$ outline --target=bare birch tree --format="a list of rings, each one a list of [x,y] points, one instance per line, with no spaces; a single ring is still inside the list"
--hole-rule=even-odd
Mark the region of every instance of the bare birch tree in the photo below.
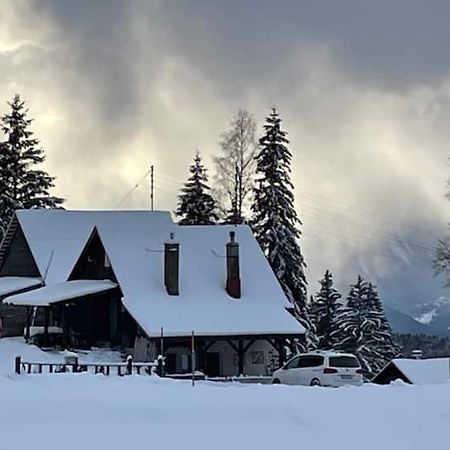
[[[228,129],[222,134],[220,142],[221,155],[214,158],[215,168],[215,195],[219,203],[225,222],[237,224],[245,222],[245,211],[252,192],[256,163],[254,158],[257,150],[256,127],[256,122],[253,116],[247,110],[239,109],[237,113],[232,120]]]

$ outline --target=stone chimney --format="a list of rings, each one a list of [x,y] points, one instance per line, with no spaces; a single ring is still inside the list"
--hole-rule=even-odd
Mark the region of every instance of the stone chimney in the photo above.
[[[239,261],[239,244],[235,240],[235,232],[231,230],[230,235],[230,241],[226,245],[227,276],[226,287],[227,292],[231,297],[236,298],[240,298],[241,296],[240,268]]]
[[[164,280],[168,295],[179,295],[179,243],[174,239],[174,235],[173,231],[170,235],[170,240],[165,242],[164,257]]]

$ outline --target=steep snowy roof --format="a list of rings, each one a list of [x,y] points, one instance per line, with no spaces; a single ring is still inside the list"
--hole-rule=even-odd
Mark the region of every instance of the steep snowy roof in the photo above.
[[[78,298],[87,295],[98,293],[116,288],[117,284],[109,280],[74,280],[45,286],[38,289],[15,295],[6,298],[4,302],[9,304],[31,306],[44,306],[66,300]]]
[[[38,286],[42,284],[42,280],[38,278],[9,276],[4,277],[0,277],[0,296],[6,295],[26,289],[33,287]]]
[[[281,288],[250,230],[247,226],[176,226],[167,212],[133,211],[108,212],[98,211],[56,211],[33,210],[19,212],[18,217],[40,270],[44,273],[53,248],[54,252],[45,284],[52,284],[66,280],[94,227],[97,229],[123,293],[123,304],[149,336],[159,335],[162,326],[167,336],[188,335],[193,329],[198,335],[277,334],[299,334],[305,331],[285,309],[289,304]],[[170,232],[174,232],[176,240],[180,243],[180,296],[169,296],[166,292],[163,275],[164,262],[163,255],[164,242],[168,239]],[[225,290],[226,273],[225,246],[231,230],[235,231],[240,250],[242,297],[237,300],[230,297]]]
[[[125,230],[130,223],[139,222],[147,226],[149,231],[158,223],[169,228],[173,223],[168,212],[157,211],[151,213],[151,218],[148,211],[78,211],[56,210],[18,210],[16,215],[25,235],[41,275],[44,275],[47,269],[46,284],[51,284],[66,281],[71,271],[94,227],[108,222],[120,222],[120,226]]]
[[[414,384],[430,384],[441,383],[450,381],[450,358],[411,359],[401,359],[399,358],[392,361],[403,374]]]

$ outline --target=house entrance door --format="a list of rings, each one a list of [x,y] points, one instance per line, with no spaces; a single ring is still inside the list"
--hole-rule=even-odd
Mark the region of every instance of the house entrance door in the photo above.
[[[205,374],[210,377],[215,377],[220,376],[220,353],[218,352],[207,352],[206,354],[205,367]]]

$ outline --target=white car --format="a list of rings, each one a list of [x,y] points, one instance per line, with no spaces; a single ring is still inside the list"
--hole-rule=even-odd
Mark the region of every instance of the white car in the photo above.
[[[292,358],[272,375],[272,384],[280,384],[314,386],[320,386],[339,387],[345,385],[363,385],[363,372],[357,358],[351,354],[331,352],[312,352],[297,355]]]

